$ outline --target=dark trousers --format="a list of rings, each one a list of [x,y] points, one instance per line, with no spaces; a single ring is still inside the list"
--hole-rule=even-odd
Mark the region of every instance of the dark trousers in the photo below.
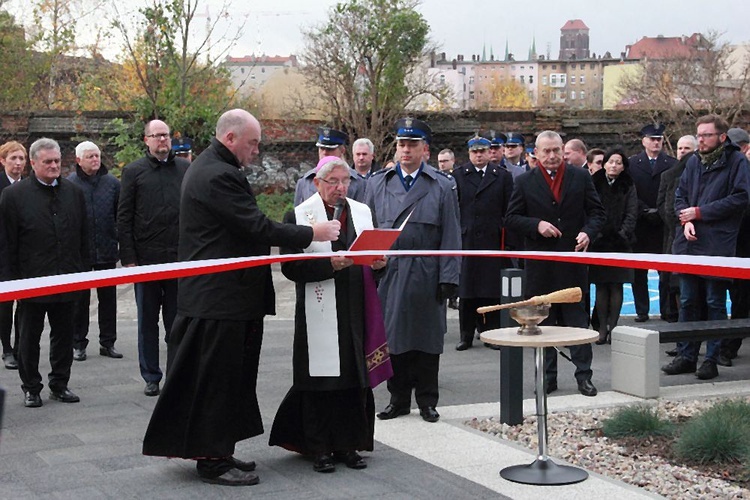
[[[729,291],[731,302],[731,319],[744,319],[750,317],[750,280],[745,280],[735,279],[730,286]],[[742,338],[721,339],[720,353],[730,359],[736,357],[739,349],[742,343]]]
[[[137,283],[134,284],[137,309],[139,362],[141,375],[146,382],[160,383],[162,377],[162,372],[159,366],[159,317],[161,312],[162,319],[165,329],[165,342],[169,342],[169,336],[177,309],[177,279],[171,279]]]
[[[679,318],[680,322],[707,320],[727,320],[726,302],[729,280],[706,278],[694,275],[682,274],[681,279],[681,306]],[[697,361],[701,342],[677,342],[679,355],[692,362]],[[706,342],[706,351],[705,360],[715,362],[718,358],[721,340],[711,340]]]
[[[389,403],[398,408],[411,408],[411,392],[413,387],[417,405],[420,408],[433,407],[437,406],[439,394],[438,386],[439,354],[431,354],[420,351],[410,351],[400,354],[391,354],[390,357],[394,374],[386,383],[391,396]]]
[[[3,354],[13,353],[17,355],[19,340],[19,324],[18,303],[16,302],[15,316],[13,312],[13,307],[14,301],[0,302],[0,341],[2,345],[2,350]],[[11,335],[14,330],[13,342],[11,342]]]
[[[634,269],[634,276],[632,284],[632,289],[636,314],[640,316],[649,314],[650,306],[650,296],[648,288],[648,270],[642,269]]]
[[[471,344],[474,337],[475,331],[481,332],[500,328],[500,311],[496,311],[486,314],[480,314],[475,311],[479,307],[500,304],[500,298],[460,298],[458,312],[459,311],[460,340],[465,341]]]
[[[54,391],[62,391],[67,388],[73,359],[73,313],[74,301],[45,303],[20,301],[19,323],[20,331],[18,350],[18,367],[23,390],[35,394],[40,393],[43,387],[41,375],[39,371],[40,345],[41,335],[44,329],[45,313],[50,325],[50,340],[49,359],[51,367],[51,371],[48,376],[48,387]]]
[[[585,308],[585,303],[581,302],[572,304],[552,304],[549,316],[540,325],[547,325],[566,326],[588,328],[588,313]],[[591,363],[593,356],[593,351],[590,344],[569,346],[571,360],[576,365],[575,377],[578,382],[592,379]],[[553,348],[546,348],[545,355],[545,376],[547,380],[557,379],[557,351]]]
[[[98,310],[99,340],[100,345],[106,347],[113,347],[117,338],[116,331],[117,299],[116,286],[97,288]],[[83,293],[81,300],[77,302],[74,318],[74,349],[85,349],[89,342],[87,338],[89,327],[89,309],[91,297],[91,290],[87,289]],[[99,264],[92,266],[92,270],[100,270],[113,269],[117,266],[115,262],[111,264]]]
[[[678,303],[679,297],[679,287],[677,286],[671,285],[672,279],[672,272],[659,272],[659,286],[660,308],[660,314],[662,319],[672,322],[677,321],[679,313],[679,307]]]

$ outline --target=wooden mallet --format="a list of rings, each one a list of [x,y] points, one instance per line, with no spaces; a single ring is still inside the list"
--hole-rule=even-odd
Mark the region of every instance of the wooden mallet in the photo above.
[[[547,294],[532,297],[526,300],[512,303],[480,307],[477,309],[477,313],[483,314],[499,310],[531,305],[551,304],[562,303],[575,303],[580,301],[582,297],[582,291],[580,287],[574,287],[560,290]]]

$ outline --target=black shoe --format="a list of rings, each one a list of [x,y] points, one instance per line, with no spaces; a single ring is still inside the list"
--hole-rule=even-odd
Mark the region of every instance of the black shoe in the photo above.
[[[76,361],[83,361],[87,359],[87,355],[86,350],[85,348],[79,349],[75,349],[74,347],[73,354],[73,359]]]
[[[557,381],[556,379],[551,379],[546,381],[545,382],[545,390],[546,394],[550,394],[558,390],[558,386]]]
[[[400,416],[406,415],[410,413],[410,408],[399,408],[393,405],[394,404],[389,404],[384,411],[377,414],[377,417],[382,420],[387,420],[396,418]]]
[[[42,400],[39,394],[37,392],[36,394],[28,392],[25,392],[24,402],[24,406],[28,408],[34,408],[43,406]]]
[[[253,472],[256,468],[256,463],[253,461],[242,461],[238,459],[231,455],[228,460],[235,468],[241,471],[246,472]]]
[[[345,464],[347,468],[356,469],[365,469],[367,465],[364,460],[357,452],[353,451],[346,452],[336,452],[332,455],[334,460]]]
[[[160,393],[159,383],[155,382],[148,382],[144,390],[144,394],[149,397],[158,396]]]
[[[662,367],[662,371],[668,375],[682,374],[687,373],[695,373],[697,361],[690,361],[678,355],[671,363]]]
[[[677,356],[678,352],[677,348],[674,348],[666,351],[665,352],[668,356],[673,357]]]
[[[16,359],[13,353],[10,352],[2,354],[2,358],[5,368],[9,370],[18,370],[18,364]]]
[[[76,403],[80,401],[80,398],[68,389],[67,388],[61,391],[50,390],[50,399],[58,401],[65,403]]]
[[[486,347],[495,350],[501,350],[502,348],[502,346],[485,342],[484,345]]]
[[[640,322],[645,322],[649,320],[649,316],[646,314],[638,314],[635,319],[635,322],[642,323]]]
[[[590,380],[584,380],[578,382],[578,389],[581,394],[588,397],[592,397],[597,396],[598,392],[596,388]]]
[[[596,342],[594,343],[598,345],[611,344],[611,334],[612,333],[608,332],[604,335],[600,333],[599,338]]]
[[[209,477],[199,476],[201,480],[206,483],[230,486],[245,486],[254,485],[259,483],[259,477],[251,472],[243,471],[233,467],[223,474],[217,477]]]
[[[467,341],[461,340],[454,348],[458,351],[463,351],[468,349],[472,347],[472,343],[471,341]]]
[[[438,421],[440,417],[439,413],[436,411],[435,407],[426,407],[420,409],[420,415],[426,422],[434,423]]]
[[[118,359],[123,358],[123,355],[116,350],[114,346],[110,347],[100,346],[100,355],[103,356]]]
[[[705,360],[700,367],[695,373],[696,377],[702,380],[707,380],[715,378],[718,376],[718,371],[716,363],[712,361]]]
[[[448,307],[452,309],[456,310],[459,308],[458,303],[458,299],[456,298],[451,298],[449,299],[448,300]]]
[[[323,455],[316,456],[314,461],[313,466],[314,471],[324,473],[329,473],[335,471],[335,464],[331,455],[329,454],[321,454]]]
[[[716,364],[726,367],[731,367],[733,364],[731,359],[727,356],[723,354],[720,354],[717,360]]]

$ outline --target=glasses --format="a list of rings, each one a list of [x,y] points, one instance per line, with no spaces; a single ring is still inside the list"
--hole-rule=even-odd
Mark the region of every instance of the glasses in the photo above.
[[[699,139],[706,139],[711,137],[721,135],[718,133],[700,133],[702,134],[698,134],[695,136]]]
[[[344,187],[348,187],[351,183],[351,178],[345,178],[347,179],[339,180],[335,180],[331,181],[324,179],[318,179],[321,181],[333,187],[338,187],[339,185],[343,185]]]
[[[146,135],[146,137],[151,138],[155,138],[160,140],[164,140],[169,138],[170,136],[170,134],[166,133],[161,133],[157,134],[150,134]]]

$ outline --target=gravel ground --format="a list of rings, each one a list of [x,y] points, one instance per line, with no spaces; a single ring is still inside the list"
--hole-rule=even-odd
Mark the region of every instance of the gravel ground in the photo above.
[[[549,455],[586,469],[645,489],[671,499],[699,498],[704,499],[750,499],[750,490],[730,481],[722,479],[718,468],[701,470],[671,463],[661,455],[645,454],[643,446],[637,451],[621,442],[604,437],[601,432],[602,423],[614,412],[614,407],[570,412],[550,413],[548,417]],[[503,439],[519,442],[533,450],[537,450],[537,416],[529,416],[518,427],[500,423],[496,418],[466,421],[466,425]],[[655,402],[659,416],[674,422],[680,422],[706,409],[719,400],[705,400],[665,401]]]

